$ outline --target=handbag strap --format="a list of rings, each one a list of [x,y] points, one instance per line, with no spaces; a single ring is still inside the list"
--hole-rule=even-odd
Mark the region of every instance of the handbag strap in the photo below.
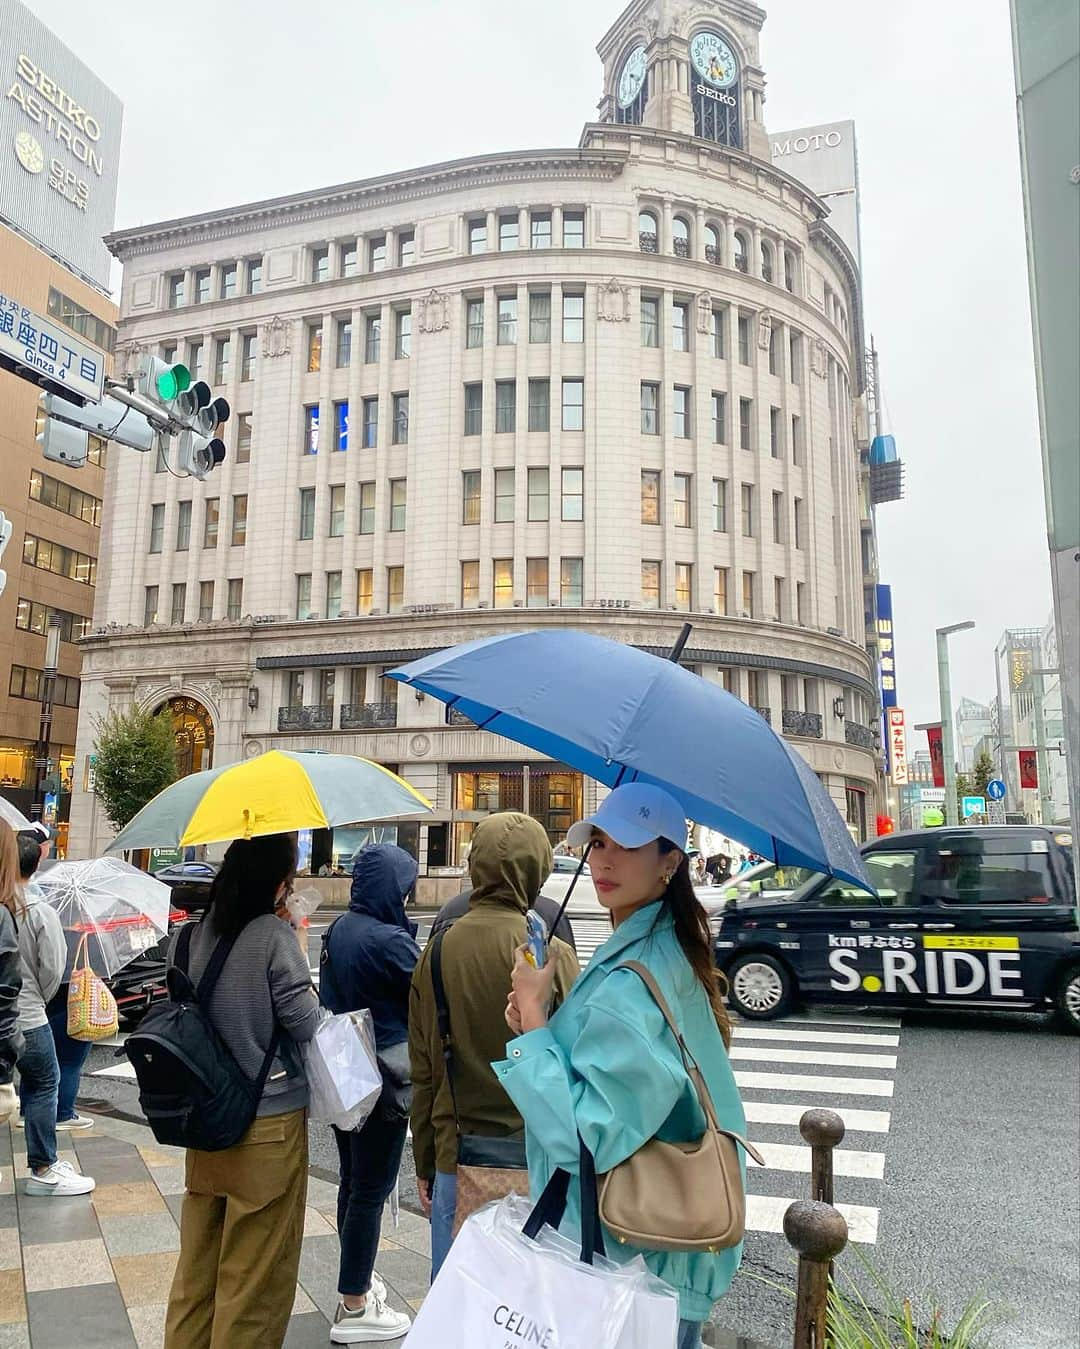
[[[84,933],[81,937],[77,945],[72,964],[72,976],[80,969],[80,958],[85,966],[89,964],[89,958],[87,952],[89,933]]]
[[[606,1252],[600,1223],[597,1180],[594,1160],[579,1133],[579,1172],[581,1207],[581,1241],[580,1258],[583,1263],[591,1265],[595,1254],[605,1256]],[[545,1223],[557,1230],[565,1213],[571,1178],[570,1172],[556,1167],[522,1230],[525,1237],[535,1240]]]
[[[676,1022],[664,995],[651,971],[643,963],[636,961],[626,961],[615,968],[631,970],[642,980],[662,1014],[678,1044],[684,1067],[694,1086],[709,1127],[715,1132],[723,1134],[738,1143],[761,1166],[765,1165],[764,1159],[756,1147],[739,1134],[724,1128],[720,1125],[712,1097],[699,1065]]]
[[[446,1078],[450,1092],[456,1132],[460,1135],[460,1121],[454,1079],[454,1069],[449,1009],[442,972],[442,944],[446,931],[444,927],[431,942],[431,957],[430,964],[438,1033],[440,1038]]]

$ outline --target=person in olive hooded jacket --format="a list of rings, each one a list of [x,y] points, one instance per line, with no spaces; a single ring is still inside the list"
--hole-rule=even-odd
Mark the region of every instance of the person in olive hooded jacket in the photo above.
[[[510,974],[516,950],[525,939],[525,914],[552,869],[552,850],[545,830],[535,819],[517,812],[503,812],[485,818],[473,833],[468,861],[472,887],[468,912],[446,931],[442,943],[442,972],[450,1018],[456,1102],[461,1133],[492,1137],[514,1136],[523,1130],[523,1120],[491,1069],[491,1061],[502,1058],[505,1047],[504,1010],[511,988]],[[414,971],[410,998],[409,1043],[413,1088],[411,1120],[418,1189],[422,1206],[432,1221],[432,1280],[436,1276],[450,1246],[456,1198],[457,1136],[453,1100],[446,1080],[431,973],[429,943]],[[562,1002],[580,971],[574,953],[562,941],[551,940],[548,963],[554,967],[554,1000]]]

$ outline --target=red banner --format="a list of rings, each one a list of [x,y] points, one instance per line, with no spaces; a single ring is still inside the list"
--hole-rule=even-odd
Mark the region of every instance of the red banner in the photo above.
[[[1038,776],[1037,753],[1035,749],[1022,749],[1018,751],[1020,783],[1022,789],[1037,789],[1039,784]]]
[[[940,724],[927,726],[926,730],[933,776],[933,786],[940,788],[945,786],[945,781],[942,736],[942,728]]]

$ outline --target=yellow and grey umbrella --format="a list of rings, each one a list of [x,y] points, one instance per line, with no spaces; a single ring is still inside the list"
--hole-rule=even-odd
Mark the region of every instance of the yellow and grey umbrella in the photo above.
[[[183,847],[262,835],[421,816],[433,810],[430,802],[400,777],[375,762],[357,756],[272,750],[244,762],[193,774],[170,785],[143,807],[108,846],[109,852],[148,847]]]

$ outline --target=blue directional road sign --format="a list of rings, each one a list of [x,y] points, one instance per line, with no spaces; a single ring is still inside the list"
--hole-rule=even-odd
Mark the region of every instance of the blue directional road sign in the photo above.
[[[962,798],[962,815],[965,820],[973,816],[986,813],[986,799],[981,796],[966,796]]]
[[[1006,787],[1004,782],[999,779],[994,779],[987,782],[986,793],[987,797],[993,801],[998,801],[1003,800],[1006,794]]]

